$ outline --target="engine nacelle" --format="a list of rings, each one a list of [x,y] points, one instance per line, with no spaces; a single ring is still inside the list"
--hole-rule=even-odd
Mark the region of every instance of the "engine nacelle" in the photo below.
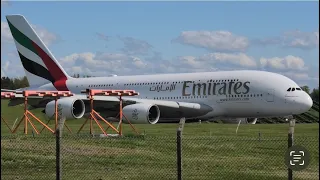
[[[138,104],[134,104],[126,106],[123,109],[123,115],[133,124],[156,124],[158,121],[160,117],[160,111],[158,106],[153,104],[144,103],[140,103]],[[123,122],[126,123],[128,123],[125,118],[123,118]]]
[[[57,101],[58,109],[61,108],[61,115],[67,119],[77,119],[82,118],[85,112],[85,105],[83,101],[79,99],[73,98],[65,98],[61,99],[58,99]],[[55,112],[55,101],[50,101],[46,106],[45,111],[44,111],[47,117],[48,116],[50,118],[54,116]]]

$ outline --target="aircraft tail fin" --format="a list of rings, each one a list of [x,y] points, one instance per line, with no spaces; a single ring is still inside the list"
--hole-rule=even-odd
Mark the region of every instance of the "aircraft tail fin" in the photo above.
[[[66,81],[71,78],[64,70],[40,38],[35,31],[28,22],[24,16],[20,15],[7,15],[6,18],[17,49],[19,55],[29,83],[31,87],[37,87],[48,83],[52,83],[57,90],[63,91],[68,90],[66,85]]]

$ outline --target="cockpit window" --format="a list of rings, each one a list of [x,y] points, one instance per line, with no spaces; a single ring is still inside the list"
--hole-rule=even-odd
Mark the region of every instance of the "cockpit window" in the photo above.
[[[288,92],[298,90],[298,91],[302,91],[302,89],[300,88],[293,88],[295,87],[287,89]]]

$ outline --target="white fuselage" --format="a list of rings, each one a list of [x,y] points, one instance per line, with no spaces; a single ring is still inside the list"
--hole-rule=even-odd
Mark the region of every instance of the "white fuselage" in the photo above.
[[[288,91],[288,88],[300,88],[295,82],[284,76],[273,73],[261,71],[225,71],[221,72],[190,73],[176,74],[142,75],[132,76],[98,77],[86,78],[74,78],[67,80],[67,86],[70,91],[76,94],[80,94],[82,90],[89,89],[109,89],[120,90],[118,89],[134,90],[141,93],[134,98],[148,99],[158,101],[192,102],[204,104],[212,107],[214,110],[199,118],[226,117],[269,117],[284,116],[302,113],[310,109],[312,105],[312,101],[309,95],[302,90]],[[46,90],[56,90],[52,84],[47,84],[39,88]],[[165,115],[166,118],[170,118],[170,115]]]
[[[178,118],[182,115],[188,118],[194,118],[233,117],[239,118],[252,117],[264,117],[285,116],[295,114],[299,114],[308,111],[312,105],[312,101],[309,95],[300,89],[296,83],[288,78],[278,74],[260,71],[232,71],[176,74],[142,75],[134,76],[99,77],[87,78],[70,78],[59,63],[33,29],[24,16],[20,15],[7,15],[6,18],[28,80],[31,87],[30,90],[45,90],[49,91],[64,90],[68,90],[75,94],[80,94],[82,90],[89,89],[107,89],[122,90],[129,89],[137,91],[140,95],[131,101],[137,104],[141,103],[137,109],[129,105],[129,100],[123,110],[129,109],[128,114],[136,119],[139,115],[146,122],[150,122],[150,118],[156,117],[156,121],[160,119],[167,119]],[[111,111],[114,111],[116,105],[111,102],[112,97],[104,97],[99,100],[96,96],[95,107],[99,107],[106,117],[113,117]],[[86,109],[83,99],[88,102],[87,97],[81,97],[79,108],[75,108],[72,103],[76,102],[74,97],[69,101],[65,99],[61,101],[64,106],[71,117],[76,117],[73,110],[82,112]],[[33,102],[27,101],[33,108],[46,106],[46,112],[54,112],[53,105],[44,100],[34,99]],[[21,100],[13,99],[11,105],[21,103]],[[113,98],[114,102],[118,102],[119,99]],[[139,109],[140,113],[136,114]],[[294,91],[290,90],[294,87]]]

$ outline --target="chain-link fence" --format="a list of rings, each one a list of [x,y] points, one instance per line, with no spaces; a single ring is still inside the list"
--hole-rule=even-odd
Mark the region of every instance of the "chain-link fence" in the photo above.
[[[62,137],[61,146],[62,168],[62,179],[106,180],[131,179],[135,180],[148,179],[177,179],[177,140],[175,136],[153,136],[123,137],[93,137],[89,135],[74,135],[66,134]],[[182,136],[182,179],[231,179],[258,179],[279,180],[288,179],[288,171],[284,161],[284,156],[288,146],[287,137],[264,137],[204,136],[189,136]],[[1,179],[7,180],[22,179],[48,180],[56,178],[56,148],[54,136],[42,135],[34,137],[18,135],[1,137]],[[311,161],[307,169],[293,172],[293,179],[319,179],[319,143],[317,137],[294,137],[294,144],[306,147],[311,155]]]

